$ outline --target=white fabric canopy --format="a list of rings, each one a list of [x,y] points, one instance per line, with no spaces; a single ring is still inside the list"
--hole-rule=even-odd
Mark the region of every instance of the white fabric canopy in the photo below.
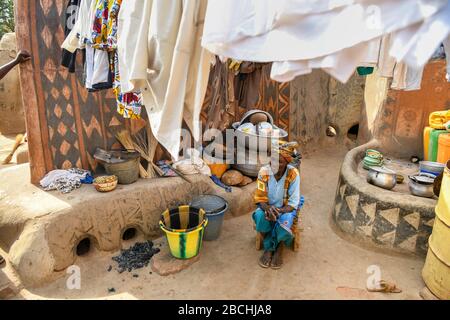
[[[202,46],[215,54],[239,60],[262,62],[273,62],[271,77],[279,81],[290,81],[297,75],[308,73],[314,68],[321,68],[345,83],[358,65],[364,65],[371,59],[373,42],[380,42],[382,36],[392,32],[392,45],[389,54],[417,68],[424,65],[437,47],[446,37],[449,32],[450,18],[448,0],[329,0],[325,1],[301,0],[209,0],[202,41]]]

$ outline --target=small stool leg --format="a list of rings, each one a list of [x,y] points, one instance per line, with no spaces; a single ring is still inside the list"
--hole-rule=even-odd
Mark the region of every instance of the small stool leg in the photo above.
[[[256,235],[256,250],[258,250],[258,251],[262,249],[263,245],[263,235],[261,233],[257,232]]]

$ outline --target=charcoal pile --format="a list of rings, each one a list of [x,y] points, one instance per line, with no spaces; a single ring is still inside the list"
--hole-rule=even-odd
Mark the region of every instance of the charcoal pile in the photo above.
[[[133,244],[133,246],[125,250],[121,251],[120,255],[111,258],[118,263],[118,272],[121,273],[127,270],[130,272],[135,269],[138,269],[148,265],[153,255],[161,251],[159,248],[153,248],[153,241],[145,241],[147,242]]]

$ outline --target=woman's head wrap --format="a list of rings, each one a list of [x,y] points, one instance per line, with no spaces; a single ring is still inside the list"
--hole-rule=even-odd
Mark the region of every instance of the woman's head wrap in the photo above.
[[[297,152],[298,143],[294,141],[290,142],[279,140],[278,142],[278,146],[275,147],[276,152],[286,159],[286,161],[295,166],[298,166],[302,157],[301,157],[300,153]]]

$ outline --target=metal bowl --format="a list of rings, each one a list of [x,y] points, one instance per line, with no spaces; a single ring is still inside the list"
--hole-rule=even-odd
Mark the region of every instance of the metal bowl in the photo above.
[[[395,187],[397,183],[396,174],[396,172],[392,170],[386,168],[380,167],[370,167],[369,170],[367,177],[367,182],[369,183],[385,189],[389,190]]]
[[[254,109],[249,111],[244,114],[240,122],[236,122],[232,124],[232,127],[235,131],[235,135],[237,138],[237,146],[243,148],[251,150],[262,151],[266,151],[271,149],[271,144],[276,142],[280,139],[284,139],[289,135],[286,131],[282,129],[277,127],[274,123],[273,117],[266,111]],[[268,121],[273,127],[275,134],[269,136],[260,134],[246,133],[238,129],[240,125],[249,121],[250,117],[256,113],[263,113],[268,117]]]
[[[235,135],[237,138],[237,146],[243,148],[251,150],[261,151],[263,152],[271,149],[271,145],[281,139],[285,139],[288,135],[286,131],[274,125],[273,126],[275,134],[269,136],[267,135],[260,135],[252,133],[247,133],[242,131],[238,129],[240,123],[236,122],[232,126],[235,131]]]

